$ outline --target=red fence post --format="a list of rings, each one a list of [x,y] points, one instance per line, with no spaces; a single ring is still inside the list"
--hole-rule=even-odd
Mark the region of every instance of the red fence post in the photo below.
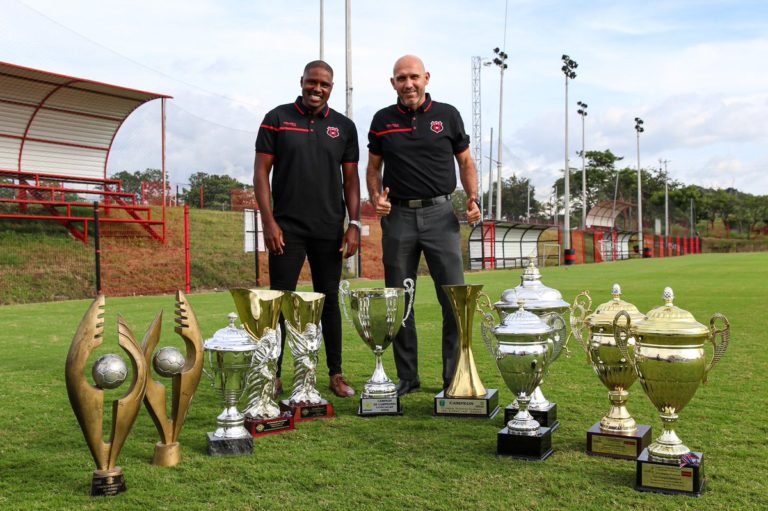
[[[185,293],[191,293],[191,267],[190,234],[189,205],[184,205],[184,249],[185,271]]]

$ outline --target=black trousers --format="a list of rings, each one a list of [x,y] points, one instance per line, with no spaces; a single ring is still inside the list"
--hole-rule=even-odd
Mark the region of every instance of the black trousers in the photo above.
[[[449,301],[442,289],[443,284],[464,284],[463,263],[460,246],[460,226],[450,201],[432,206],[412,209],[393,205],[389,215],[382,218],[382,243],[386,285],[390,287],[403,287],[404,278],[412,278],[416,282],[419,259],[423,252],[433,280],[436,294],[442,309],[442,337],[443,387],[447,387],[453,378],[459,348],[458,329]],[[394,341],[393,348],[398,377],[402,380],[419,380],[418,365],[418,345],[414,309]]]
[[[283,255],[269,255],[270,290],[294,291],[296,287],[305,259],[309,261],[314,291],[326,294],[321,318],[327,365],[330,376],[342,373],[341,320],[338,297],[338,288],[341,276],[343,254],[339,250],[343,239],[331,240],[310,238],[294,235],[284,231],[283,236],[285,244]],[[286,332],[284,319],[281,314],[280,323],[282,333],[281,354],[278,362],[277,377],[281,374]]]

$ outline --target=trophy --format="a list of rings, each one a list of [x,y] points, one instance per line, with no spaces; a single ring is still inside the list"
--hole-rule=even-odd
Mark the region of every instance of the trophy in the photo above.
[[[156,444],[152,464],[160,466],[169,467],[177,465],[181,460],[181,449],[178,439],[201,376],[203,365],[203,344],[198,322],[189,302],[181,291],[176,291],[175,332],[183,338],[186,346],[186,358],[176,347],[163,347],[152,356],[160,338],[162,311],[158,313],[145,336],[142,347],[147,367],[152,366],[158,375],[172,379],[171,408],[171,417],[167,417],[166,392],[164,384],[148,377],[144,403],[161,437],[161,441]]]
[[[514,288],[506,290],[502,293],[501,300],[495,303],[494,307],[502,320],[508,314],[515,311],[519,300],[523,300],[526,305],[526,310],[540,316],[552,312],[563,314],[569,310],[569,304],[564,301],[560,292],[541,283],[541,275],[532,258],[521,276],[521,284]],[[538,386],[533,393],[529,407],[529,411],[542,426],[552,427],[554,432],[559,426],[557,418],[557,405],[547,400]],[[547,368],[560,356],[562,350],[567,348],[566,326],[563,321],[561,328],[555,333],[565,341],[555,343],[555,350],[551,361]],[[505,408],[505,422],[510,420],[518,411],[517,402],[513,402]],[[542,383],[547,375],[543,374]]]
[[[524,302],[520,301],[516,311],[505,316],[501,324],[493,327],[493,318],[489,313],[485,313],[481,325],[481,332],[485,343],[494,358],[499,371],[507,386],[517,397],[518,411],[497,434],[497,454],[535,461],[543,461],[552,454],[551,444],[553,428],[541,425],[529,411],[529,407],[534,389],[538,386],[554,356],[555,350],[563,347],[556,345],[563,342],[563,338],[556,333],[564,327],[564,319],[557,313],[546,313],[540,317],[524,309]],[[493,338],[497,341],[494,347]]]
[[[146,387],[148,373],[145,360],[133,334],[122,318],[118,316],[118,343],[129,357],[132,367],[132,380],[130,388],[121,398],[113,401],[110,441],[103,442],[104,389],[117,389],[128,377],[128,369],[122,358],[112,353],[99,357],[92,366],[92,374],[95,386],[88,383],[84,374],[87,361],[92,352],[103,342],[105,297],[99,294],[83,317],[75,334],[67,356],[65,371],[66,386],[70,402],[96,465],[92,477],[91,496],[112,496],[126,491],[123,469],[115,463],[140,410]]]
[[[443,416],[493,418],[499,412],[498,399],[498,391],[494,389],[486,389],[480,380],[475,365],[472,349],[472,333],[474,313],[477,308],[478,297],[481,293],[482,285],[443,285],[442,288],[450,302],[457,325],[460,342],[459,353],[455,368],[454,376],[448,388],[435,395],[433,415]]]
[[[703,465],[704,460],[702,452],[693,452],[683,444],[674,429],[679,413],[693,397],[700,383],[706,383],[709,373],[722,357],[729,343],[730,325],[726,317],[718,313],[711,316],[709,328],[696,321],[691,313],[673,305],[674,293],[668,286],[664,291],[665,304],[650,311],[645,319],[633,323],[629,314],[619,311],[613,322],[615,340],[624,357],[628,359],[636,372],[646,394],[659,412],[663,425],[663,431],[637,458],[635,489],[643,491],[700,495],[704,488]],[[708,340],[713,346],[712,358],[706,363],[704,345]],[[630,350],[627,341],[632,336],[636,342],[634,352]]]
[[[354,325],[358,335],[375,354],[375,369],[373,375],[364,385],[358,410],[358,416],[395,415],[402,415],[402,409],[395,385],[385,373],[382,361],[382,354],[391,343],[411,312],[414,294],[414,283],[412,279],[405,279],[403,288],[365,288],[350,290],[348,281],[342,281],[339,286],[339,294],[341,307],[347,320]],[[410,297],[406,303],[405,294]]]
[[[296,423],[308,420],[334,417],[334,409],[332,404],[321,397],[316,387],[316,370],[322,339],[321,317],[325,298],[325,294],[313,292],[290,292],[285,295],[282,301],[282,313],[285,320],[288,344],[294,359],[294,376],[293,391],[289,398],[280,402],[280,409],[290,413]]]
[[[246,393],[248,404],[245,410],[245,427],[254,435],[282,432],[294,429],[294,418],[289,412],[282,412],[274,400],[274,394],[277,366],[281,351],[281,330],[278,322],[285,293],[281,291],[238,288],[230,289],[240,320],[252,343],[257,344],[253,354],[253,359],[246,383]]]
[[[257,343],[251,342],[248,334],[243,330],[236,328],[234,324],[237,317],[233,312],[228,315],[229,326],[218,330],[213,337],[204,343],[206,362],[205,374],[212,380],[212,386],[217,390],[224,405],[224,409],[217,417],[217,427],[215,431],[207,433],[208,447],[208,454],[214,456],[226,456],[251,454],[253,450],[253,437],[244,424],[245,416],[238,410],[237,405],[245,390],[254,354],[258,347]]]
[[[621,289],[619,284],[614,284],[612,290],[612,300],[598,306],[594,312],[590,314],[591,299],[586,291],[577,296],[572,307],[570,316],[571,330],[586,352],[587,359],[595,373],[608,390],[608,395],[611,405],[609,413],[587,431],[587,454],[635,460],[650,442],[651,428],[646,425],[638,425],[627,409],[626,404],[629,395],[628,390],[637,378],[634,368],[622,354],[615,341],[613,331],[613,320],[618,312],[623,311],[630,316],[632,324],[646,318],[635,306],[621,299]],[[627,350],[634,353],[635,340],[632,336],[626,339]]]

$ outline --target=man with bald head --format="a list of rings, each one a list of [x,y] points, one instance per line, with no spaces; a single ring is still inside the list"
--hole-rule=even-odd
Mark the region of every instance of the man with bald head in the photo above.
[[[413,55],[406,55],[396,60],[390,81],[397,94],[397,103],[378,111],[373,118],[369,133],[367,183],[370,199],[381,219],[383,258],[386,286],[402,287],[404,278],[416,279],[420,256],[424,254],[442,310],[442,387],[447,389],[453,377],[459,344],[457,328],[448,299],[442,289],[443,284],[464,284],[459,222],[452,205],[451,196],[457,185],[456,166],[458,162],[459,177],[467,197],[467,221],[473,223],[480,220],[476,170],[469,148],[469,139],[458,111],[451,105],[434,101],[426,91],[430,76],[420,58]],[[399,383],[397,389],[400,396],[420,389],[421,382],[418,370],[418,350],[414,311],[401,329],[393,344]]]

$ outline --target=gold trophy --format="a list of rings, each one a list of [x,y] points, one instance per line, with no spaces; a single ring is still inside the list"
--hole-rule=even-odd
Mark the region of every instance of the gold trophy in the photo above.
[[[618,283],[612,286],[612,300],[598,306],[594,312],[590,315],[591,299],[586,291],[577,296],[572,307],[570,316],[571,330],[586,352],[587,359],[595,373],[608,390],[608,395],[611,405],[610,411],[587,431],[587,454],[635,460],[650,442],[651,428],[646,425],[638,425],[627,409],[626,404],[629,394],[628,390],[637,378],[635,371],[627,358],[623,356],[615,341],[613,331],[613,320],[618,312],[625,311],[630,317],[633,324],[646,318],[634,305],[621,299],[621,289]],[[629,336],[626,340],[627,350],[635,352],[635,339]]]
[[[166,390],[163,384],[148,377],[144,403],[157,429],[161,439],[155,446],[152,464],[160,466],[169,467],[177,465],[181,460],[181,449],[178,439],[202,373],[204,356],[203,351],[203,342],[197,319],[183,292],[177,291],[176,295],[175,324],[175,332],[183,338],[186,346],[186,357],[175,347],[163,347],[153,355],[160,338],[162,315],[162,310],[158,313],[145,336],[142,347],[147,367],[152,366],[157,374],[171,379],[172,390],[171,397],[170,417],[167,416],[166,399]]]
[[[290,413],[281,411],[274,399],[277,364],[281,351],[281,333],[279,322],[282,302],[285,295],[284,291],[239,288],[230,289],[240,319],[252,342],[257,345],[253,353],[253,360],[247,377],[245,392],[248,402],[245,412],[245,427],[254,435],[258,436],[264,433],[275,433],[281,431],[294,429],[294,419]]]
[[[290,413],[296,422],[317,419],[334,417],[334,407],[330,402],[322,398],[316,387],[316,370],[322,339],[321,319],[325,298],[325,294],[314,292],[294,292],[286,293],[282,301],[282,313],[284,318],[288,344],[294,360],[294,380],[292,393],[289,398],[280,402],[280,409]]]
[[[674,429],[679,413],[692,398],[700,384],[707,381],[708,374],[721,359],[729,343],[730,327],[728,319],[716,312],[711,318],[709,328],[695,320],[691,313],[673,305],[674,293],[668,286],[664,291],[665,304],[650,311],[645,319],[633,323],[629,314],[619,311],[613,322],[615,340],[624,357],[628,359],[639,377],[643,389],[660,414],[664,431],[638,456],[635,489],[643,491],[700,495],[704,488],[703,467],[703,453],[693,452],[683,444]],[[707,341],[713,345],[712,359],[706,363],[704,346]],[[627,341],[632,336],[636,341],[634,353],[629,349]]]
[[[95,387],[87,381],[84,373],[87,361],[92,352],[103,342],[105,297],[99,294],[91,305],[81,321],[68,352],[65,369],[65,379],[70,402],[96,465],[92,478],[91,496],[112,496],[126,491],[123,469],[116,465],[118,456],[141,408],[148,376],[145,359],[131,331],[122,318],[118,316],[118,343],[129,357],[132,367],[132,380],[130,388],[121,398],[113,401],[110,440],[104,443],[103,436],[104,389],[114,389],[120,386],[128,376],[126,364],[119,356],[112,354],[102,356],[91,366]]]
[[[493,418],[499,411],[499,399],[497,389],[486,389],[481,381],[476,368],[472,350],[472,334],[475,310],[478,306],[478,299],[479,295],[486,296],[481,293],[483,285],[465,285],[443,285],[442,288],[450,302],[457,325],[460,343],[458,356],[453,379],[447,389],[437,394],[434,399],[434,416],[443,416]]]

